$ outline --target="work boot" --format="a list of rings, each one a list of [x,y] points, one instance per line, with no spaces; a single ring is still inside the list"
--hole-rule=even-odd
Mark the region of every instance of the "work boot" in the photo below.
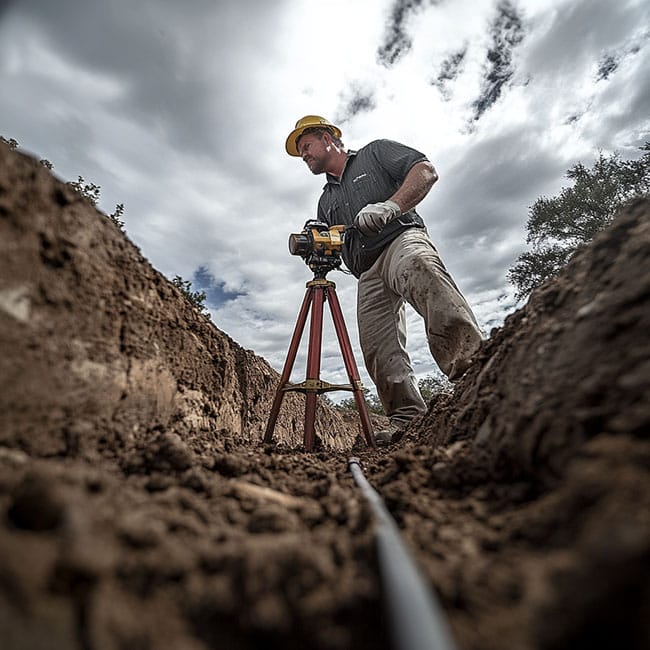
[[[397,434],[401,433],[406,425],[406,423],[399,422],[390,422],[390,424],[385,428],[374,433],[375,439],[378,446],[386,446],[398,437]]]
[[[457,383],[460,381],[472,364],[471,360],[461,360],[456,361],[452,366],[452,370],[450,372],[448,376],[448,380],[453,383]]]

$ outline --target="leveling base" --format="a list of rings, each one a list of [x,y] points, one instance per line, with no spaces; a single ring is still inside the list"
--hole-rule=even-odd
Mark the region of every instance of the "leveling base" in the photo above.
[[[318,395],[329,391],[342,390],[352,391],[356,402],[366,443],[375,449],[376,444],[363,392],[358,370],[336,292],[334,283],[322,277],[317,277],[306,284],[307,289],[298,318],[289,349],[264,436],[264,443],[271,443],[277,419],[285,393],[291,391],[302,392],[306,395],[304,430],[304,446],[307,451],[313,450],[315,442],[315,415]],[[350,383],[343,385],[332,384],[320,380],[320,373],[323,313],[325,300],[329,302],[332,318]],[[304,382],[292,385],[289,381],[310,307],[311,315],[306,377]]]

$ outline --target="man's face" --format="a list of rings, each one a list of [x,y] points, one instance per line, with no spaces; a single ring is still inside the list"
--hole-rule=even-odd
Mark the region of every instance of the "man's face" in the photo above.
[[[326,134],[316,133],[310,133],[304,135],[299,138],[297,145],[298,152],[313,174],[317,175],[323,173],[326,169],[326,165],[332,147],[328,144]]]

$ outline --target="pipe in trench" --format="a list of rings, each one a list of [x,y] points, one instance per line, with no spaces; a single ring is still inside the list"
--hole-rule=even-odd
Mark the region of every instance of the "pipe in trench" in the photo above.
[[[401,536],[398,528],[379,495],[372,487],[363,474],[358,458],[349,458],[348,465],[356,483],[369,503],[376,520],[376,535],[379,565],[389,618],[393,646],[395,650],[458,650],[452,638],[444,613],[435,596],[421,576],[412,557]]]

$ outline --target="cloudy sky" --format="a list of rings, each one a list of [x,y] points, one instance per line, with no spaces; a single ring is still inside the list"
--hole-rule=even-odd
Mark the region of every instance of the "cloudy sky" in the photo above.
[[[525,227],[529,206],[541,195],[552,195],[568,183],[564,172],[578,160],[590,166],[600,150],[632,158],[650,137],[650,1],[641,0],[330,0],[0,0],[0,136],[17,139],[22,149],[53,162],[54,172],[65,181],[82,176],[102,187],[100,206],[107,214],[123,202],[126,231],[154,266],[170,278],[178,274],[206,292],[214,323],[243,346],[263,356],[280,371],[310,273],[300,258],[288,254],[287,238],[313,216],[324,178],[312,176],[303,162],[284,153],[284,140],[300,116],[317,113],[340,125],[346,146],[355,149],[376,138],[393,138],[423,151],[435,165],[441,178],[419,208],[440,253],[488,333],[516,307],[505,273],[525,247]],[[354,278],[332,272],[364,381],[368,383],[357,344]],[[409,311],[409,350],[420,378],[435,370],[418,317]],[[334,382],[347,381],[334,330],[326,317],[322,378]],[[304,350],[296,362],[294,380],[304,378]]]

